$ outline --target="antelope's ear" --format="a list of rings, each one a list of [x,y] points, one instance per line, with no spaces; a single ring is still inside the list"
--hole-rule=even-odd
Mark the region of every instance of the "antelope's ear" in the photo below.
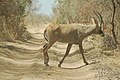
[[[98,25],[98,21],[93,17],[90,19],[92,19],[92,23],[96,25]]]

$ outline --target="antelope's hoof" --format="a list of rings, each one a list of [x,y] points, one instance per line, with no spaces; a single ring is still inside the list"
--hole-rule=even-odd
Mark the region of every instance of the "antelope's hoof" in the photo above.
[[[61,64],[58,64],[58,67],[61,67]]]
[[[84,63],[87,65],[89,65],[89,63],[87,62]]]
[[[45,66],[50,66],[47,64],[45,64]]]

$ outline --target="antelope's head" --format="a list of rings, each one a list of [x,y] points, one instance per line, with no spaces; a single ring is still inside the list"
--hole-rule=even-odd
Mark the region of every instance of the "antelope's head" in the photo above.
[[[94,12],[97,17],[98,17],[99,21],[99,24],[98,22],[93,16],[92,20],[96,27],[95,30],[96,35],[97,34],[101,34],[99,35],[104,36],[104,32],[102,30],[103,24],[103,20],[101,15],[99,14],[101,13],[95,12]]]

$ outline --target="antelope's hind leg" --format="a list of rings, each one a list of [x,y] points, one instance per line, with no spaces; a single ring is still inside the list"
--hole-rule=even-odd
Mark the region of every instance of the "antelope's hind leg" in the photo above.
[[[49,59],[49,58],[48,54],[46,50],[48,46],[48,43],[46,43],[43,47],[44,60],[44,64],[47,66],[50,66],[48,65]],[[45,51],[46,51],[46,52],[45,53]]]
[[[48,52],[48,49],[56,42],[54,42],[50,44],[48,43],[46,43],[43,47],[44,60],[44,64],[47,66],[50,66],[48,64],[49,60],[49,56],[47,50]]]
[[[70,42],[67,47],[66,52],[64,56],[58,65],[58,67],[62,67],[61,66],[65,58],[69,53],[70,49],[71,49],[72,45]]]

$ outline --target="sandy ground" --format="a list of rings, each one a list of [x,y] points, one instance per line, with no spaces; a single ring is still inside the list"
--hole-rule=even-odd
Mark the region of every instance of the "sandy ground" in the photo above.
[[[69,55],[66,58],[61,68],[57,67],[59,62],[63,56],[64,55],[67,44],[62,43],[58,43],[58,42],[55,44],[53,46],[49,51],[50,60],[49,65],[51,66],[47,67],[43,64],[43,58],[42,47],[45,43],[45,41],[43,38],[43,32],[44,28],[36,27],[32,28],[29,28],[28,31],[31,32],[31,33],[34,38],[31,39],[26,41],[26,42],[19,41],[11,42],[1,42],[0,45],[0,80],[120,80],[120,53],[119,49],[108,51],[104,51],[98,47],[97,39],[94,43],[89,41],[84,43],[85,55],[87,59],[90,64],[86,66],[83,62],[82,59],[80,52],[79,54],[78,46],[76,45],[73,46],[71,50]]]

